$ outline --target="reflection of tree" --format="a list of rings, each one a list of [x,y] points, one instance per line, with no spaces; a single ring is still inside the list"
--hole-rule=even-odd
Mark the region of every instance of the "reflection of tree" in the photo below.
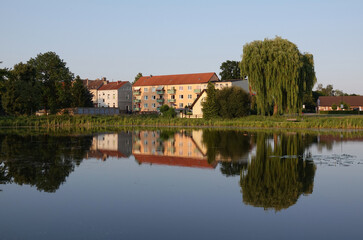
[[[229,130],[224,131],[216,130],[207,130],[209,129],[203,131],[203,135],[202,142],[207,146],[207,152],[208,162],[215,162],[217,155],[224,159],[228,159],[232,161],[237,161],[241,159],[241,157],[247,154],[250,148],[250,138],[248,134],[237,131]],[[229,167],[226,163],[224,167]],[[234,168],[236,164],[230,166]]]
[[[296,203],[301,194],[310,194],[313,190],[313,184],[316,167],[314,163],[304,160],[304,156],[305,149],[315,140],[308,135],[296,134],[283,134],[278,136],[274,135],[274,148],[269,144],[266,135],[261,133],[257,135],[257,143],[256,155],[251,158],[251,162],[248,166],[247,171],[241,173],[240,185],[242,189],[243,197],[243,202],[258,207],[262,207],[265,209],[274,209],[277,211],[288,208]]]
[[[0,163],[6,170],[7,182],[11,181],[21,185],[28,184],[32,186],[36,186],[39,191],[55,192],[61,184],[65,182],[66,178],[74,169],[75,165],[79,165],[92,143],[92,136],[86,136],[78,137],[68,136],[58,137],[46,135],[38,136],[0,135],[0,149],[1,147]]]

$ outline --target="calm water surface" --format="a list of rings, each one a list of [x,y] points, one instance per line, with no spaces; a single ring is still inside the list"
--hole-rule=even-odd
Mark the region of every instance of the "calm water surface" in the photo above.
[[[210,130],[188,130],[135,131],[113,132],[90,135],[59,135],[54,134],[20,135],[13,133],[0,133],[0,204],[1,208],[0,223],[0,239],[303,239],[363,239],[363,132],[306,133],[296,132],[281,133]]]

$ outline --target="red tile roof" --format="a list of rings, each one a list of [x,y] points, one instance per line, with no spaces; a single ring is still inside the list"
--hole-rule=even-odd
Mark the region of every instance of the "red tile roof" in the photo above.
[[[319,97],[319,102],[320,100],[319,106],[326,106],[330,107],[334,104],[336,104],[338,107],[342,101],[343,102],[346,103],[352,107],[354,107],[363,106],[363,96],[323,96]]]
[[[133,84],[134,87],[141,86],[147,86],[164,85],[168,85],[189,84],[194,84],[205,83],[209,82],[214,75],[218,78],[214,72],[209,72],[211,73],[202,73],[188,74],[170,75],[148,76],[141,77],[140,79]]]
[[[111,82],[105,85],[104,85],[100,88],[97,90],[113,90],[118,89],[127,83],[129,82],[125,81],[118,81],[116,82]]]
[[[186,167],[201,168],[206,168],[213,169],[216,167],[217,163],[215,162],[211,164],[208,163],[207,159],[190,158],[182,157],[167,156],[149,155],[137,154],[133,154],[136,160],[141,164],[146,164],[144,163],[153,164],[163,165],[176,166]]]

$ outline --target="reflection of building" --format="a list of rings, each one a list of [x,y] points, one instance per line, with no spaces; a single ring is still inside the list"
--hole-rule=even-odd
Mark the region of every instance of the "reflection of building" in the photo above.
[[[138,162],[142,164],[145,163],[188,167],[209,168],[215,168],[217,164],[215,163],[208,163],[206,155],[206,150],[201,143],[201,139],[202,131],[192,131],[188,133],[181,131],[173,132],[145,131],[141,131],[134,134],[133,139],[133,154]]]
[[[120,132],[122,133],[103,134],[99,134],[94,136],[92,146],[86,158],[95,158],[105,160],[109,157],[125,158],[130,156],[132,151],[132,132]]]

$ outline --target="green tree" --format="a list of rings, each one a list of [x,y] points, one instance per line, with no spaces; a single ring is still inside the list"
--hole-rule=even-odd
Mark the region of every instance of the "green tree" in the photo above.
[[[72,101],[71,106],[74,107],[93,107],[92,96],[92,95],[88,89],[83,85],[82,81],[78,75],[77,75],[75,80],[74,81],[71,89]]]
[[[221,71],[220,73],[221,79],[221,80],[236,79],[240,79],[241,77],[239,63],[240,65],[240,62],[227,60],[228,61],[223,62],[220,67]]]
[[[203,102],[202,103],[203,118],[208,119],[216,118],[218,116],[218,112],[216,100],[216,90],[213,83],[209,82],[207,88],[206,92],[207,94],[206,100]]]
[[[160,107],[160,112],[161,112],[163,117],[170,118],[174,118],[176,115],[175,108],[171,107],[169,107],[169,106],[165,104]]]
[[[218,112],[218,115],[223,118],[233,118],[247,116],[250,112],[250,99],[249,94],[245,92],[242,88],[238,87],[233,87],[227,88],[227,87],[216,92],[216,100]]]
[[[142,73],[139,72],[135,77],[133,83],[132,81],[132,85],[143,76]]]
[[[333,111],[336,111],[337,109],[337,105],[336,104],[332,104],[331,108],[332,108]]]
[[[257,109],[260,114],[265,115],[272,106],[274,109],[274,114],[289,113],[295,113],[301,111],[304,93],[310,93],[316,81],[314,66],[313,56],[307,53],[301,54],[296,45],[289,41],[280,37],[273,39],[266,39],[263,41],[255,41],[244,45],[243,49],[242,60],[240,65],[241,71],[241,76],[247,76],[252,89],[257,92],[256,97]]]
[[[2,95],[2,105],[6,113],[14,115],[26,114],[29,115],[35,112],[39,108],[40,102],[40,84],[36,80],[36,74],[35,70],[31,65],[20,63],[15,65],[13,70],[10,71],[9,79],[5,82],[4,92]]]
[[[52,52],[47,52],[42,54],[38,54],[36,58],[32,58],[27,62],[36,69],[36,79],[41,83],[42,87],[42,105],[45,110],[50,109],[51,113],[56,113],[58,109],[69,106],[71,97],[70,94],[70,90],[71,82],[73,78],[73,73],[71,73],[66,64],[56,53]]]
[[[5,113],[5,112],[2,106],[2,96],[5,90],[5,83],[8,78],[9,74],[9,70],[5,68],[0,68],[0,115],[4,115]],[[0,63],[2,63],[1,61]]]

